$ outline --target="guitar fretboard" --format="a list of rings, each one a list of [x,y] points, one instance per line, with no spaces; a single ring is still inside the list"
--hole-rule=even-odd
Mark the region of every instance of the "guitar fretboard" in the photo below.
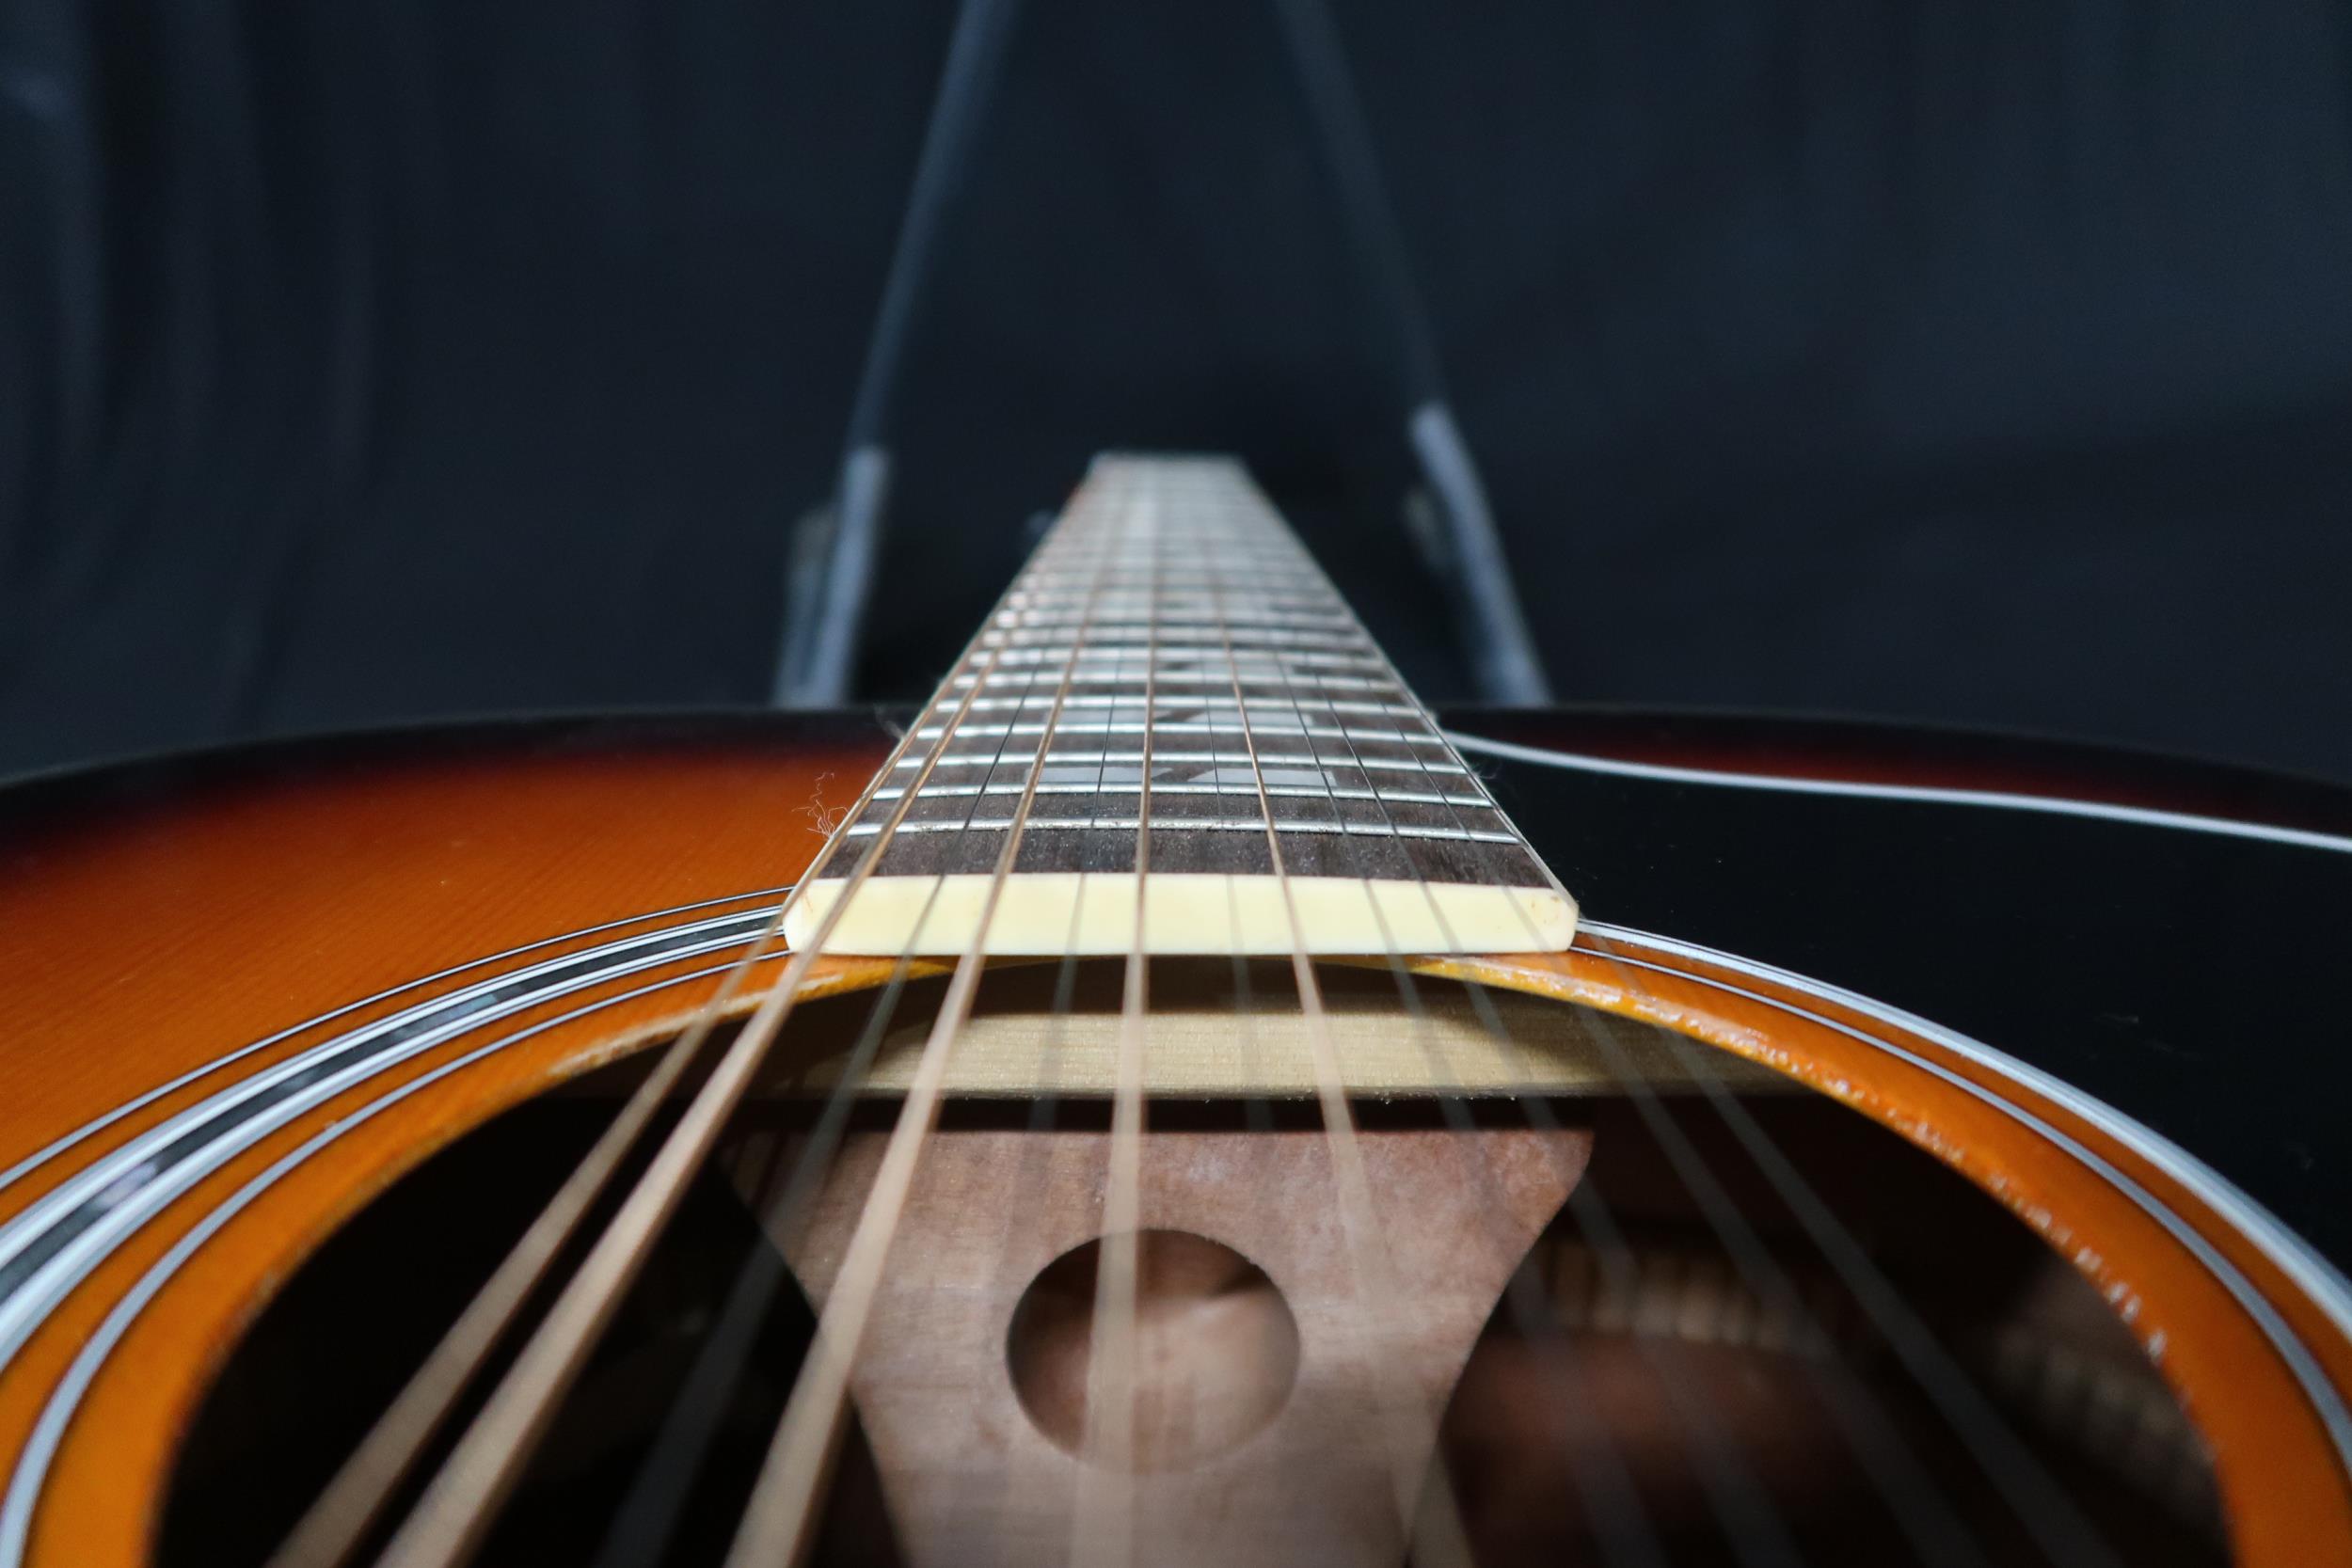
[[[807,941],[862,856],[873,858],[826,947],[846,953],[958,952],[970,946],[1009,834],[1020,836],[984,947],[1004,955],[1127,952],[1140,917],[1147,952],[1518,951],[1565,946],[1575,909],[1246,472],[1225,458],[1102,457],[1021,576],[938,690],[791,923],[789,937]]]

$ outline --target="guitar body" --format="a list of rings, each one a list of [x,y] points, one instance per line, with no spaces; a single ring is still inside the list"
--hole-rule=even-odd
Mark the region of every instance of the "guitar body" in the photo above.
[[[255,1317],[326,1239],[446,1144],[677,1030],[751,942],[891,749],[892,734],[868,716],[569,721],[280,744],[35,781],[0,794],[0,1214],[20,1243],[0,1271],[0,1475],[9,1481],[0,1564],[120,1568],[152,1560],[185,1435]],[[2351,1084],[2342,1006],[2344,911],[2352,905],[2352,796],[2316,786],[2070,748],[1840,726],[1565,711],[1457,716],[1463,752],[1583,907],[1577,945],[1565,955],[1424,961],[1420,967],[1667,1028],[1843,1101],[1931,1154],[2031,1227],[2119,1312],[2204,1437],[2233,1560],[2266,1564],[2352,1563],[2344,1399],[2352,1387],[2352,1185],[2340,1132]],[[888,961],[827,958],[809,975],[812,991],[873,987]],[[746,1008],[783,966],[767,963],[734,1003]]]

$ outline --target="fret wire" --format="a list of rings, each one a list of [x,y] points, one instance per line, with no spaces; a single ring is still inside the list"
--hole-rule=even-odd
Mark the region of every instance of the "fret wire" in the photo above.
[[[1484,830],[1406,826],[1393,829],[1395,836],[1431,841],[1493,844],[1518,847],[1521,841],[1513,833]],[[1140,816],[1031,817],[1025,822],[1025,832],[1105,830],[1122,832],[1139,832],[1142,820]],[[1271,823],[1274,832],[1287,833],[1386,836],[1392,832],[1389,825],[1285,818]],[[1171,821],[1164,819],[1154,825],[1153,832],[1265,832],[1269,824],[1263,818],[1229,818],[1187,817]],[[899,835],[969,832],[983,832],[1009,829],[1011,820],[972,818],[961,821],[950,820],[903,821],[897,831]],[[857,823],[845,830],[848,837],[868,837],[881,831],[878,824]]]
[[[1069,672],[1079,684],[1098,687],[1122,676],[1137,686],[1147,669],[1164,681],[1173,680],[1196,687],[1205,680],[1228,681],[1237,674],[1246,686],[1279,685],[1286,680],[1304,681],[1306,689],[1385,690],[1402,698],[1404,690],[1380,663],[1370,661],[1304,665],[1271,660],[1232,665],[1180,657],[1152,658],[1137,653],[1116,658],[1086,654],[1076,658],[1057,657],[1007,660],[995,684],[1004,684],[1004,677],[1035,666],[1057,675]],[[969,670],[957,670],[943,682],[942,691],[979,684]]]
[[[876,872],[893,833],[916,802],[901,800],[869,835],[876,841],[848,867],[841,897],[820,915],[811,942],[794,944],[778,977],[716,1061],[574,1271],[446,1454],[377,1560],[408,1568],[445,1568],[469,1557],[487,1528],[623,1294],[630,1289],[688,1180],[703,1163],[791,1010],[805,978],[858,889]],[[834,832],[751,947],[737,960],[665,1056],[682,1071],[700,1054],[718,1017],[850,837]],[[453,1386],[423,1385],[419,1399],[438,1405],[436,1426],[479,1366],[479,1361],[458,1367]],[[501,1298],[497,1275],[475,1299],[496,1317],[493,1334],[509,1327],[523,1297]],[[916,795],[964,715],[950,716],[907,792]],[[599,1189],[612,1173],[598,1174],[595,1150],[572,1179]],[[505,1266],[529,1270],[528,1232]],[[384,1499],[379,1493],[362,1503],[360,1530]],[[419,1451],[411,1448],[390,1455],[405,1471]],[[638,1134],[626,1130],[612,1148],[623,1152]],[[901,738],[893,755],[902,758],[913,749],[913,736]],[[860,796],[861,810],[884,775],[879,774]],[[663,1083],[663,1067],[657,1067],[645,1088]],[[321,1528],[333,1532],[344,1527],[331,1516]],[[437,1370],[429,1360],[421,1380]]]
[[[1267,651],[1248,657],[1227,657],[1221,650],[1194,644],[1102,642],[1080,645],[1009,645],[1000,641],[987,645],[1004,649],[999,667],[1015,668],[1058,660],[1083,663],[1091,660],[1117,662],[1141,653],[1153,656],[1156,663],[1184,664],[1216,660],[1220,668],[1263,668],[1286,671],[1295,667],[1386,671],[1387,662],[1370,654],[1311,651]]]
[[[1371,880],[1365,876],[1367,902],[1380,933],[1380,945],[1433,1080],[1441,1082],[1448,1076],[1419,988],[1397,947],[1390,924],[1371,892]],[[1431,1513],[1427,1528],[1446,1547],[1447,1555],[1467,1564],[1470,1557],[1462,1539],[1457,1499],[1453,1490],[1442,1454],[1436,1462],[1434,1484],[1423,1492]],[[1441,937],[1440,951],[1461,950],[1439,900],[1425,878],[1417,878],[1428,911]],[[1456,1096],[1441,1094],[1438,1099],[1448,1128],[1458,1137],[1474,1137],[1476,1126]],[[1514,1320],[1523,1334],[1529,1332],[1531,1315],[1523,1291],[1506,1291],[1506,1304],[1512,1310]],[[1552,1130],[1558,1129],[1548,1109],[1539,1111],[1535,1102],[1527,1102],[1527,1119],[1532,1130],[1548,1121]],[[1399,828],[1384,799],[1378,806],[1392,835]],[[1474,979],[1468,985],[1476,1006],[1486,1003],[1480,987]],[[1360,874],[1364,871],[1361,853],[1346,846]],[[1579,1402],[1582,1388],[1572,1384],[1568,1399]],[[1654,1551],[1637,1549],[1633,1556],[1645,1559],[1657,1556]],[[1646,1545],[1646,1520],[1637,1513],[1645,1532],[1642,1543]],[[1481,1016],[1492,1018],[1491,1004],[1486,1004]],[[1509,1055],[1509,1041],[1498,1037]],[[1595,1489],[1580,1486],[1590,1497]],[[1581,1482],[1583,1466],[1579,1467],[1577,1479]],[[1435,721],[1424,712],[1423,721]],[[1744,1560],[1748,1555],[1743,1548],[1740,1554]],[[1463,825],[1455,814],[1456,826]]]
[[[1080,735],[1104,734],[1143,734],[1148,726],[1140,721],[1088,721],[1057,725],[1055,733]],[[1242,726],[1237,723],[1181,721],[1149,726],[1152,731],[1184,734],[1238,733]],[[980,736],[991,736],[1007,733],[1027,735],[1042,733],[1042,724],[1021,722],[1005,725],[965,725],[958,733]],[[1309,725],[1270,729],[1266,733],[1286,736],[1302,735],[1326,738],[1350,738],[1346,726]],[[1435,735],[1407,737],[1404,744],[1447,749],[1441,736]],[[940,733],[940,725],[925,725],[913,732],[916,739],[934,739]],[[1390,741],[1394,737],[1382,734],[1358,734],[1353,737],[1377,741]]]
[[[1191,624],[1213,627],[1218,615],[1231,624],[1258,625],[1272,622],[1359,633],[1361,626],[1342,602],[1325,608],[1256,604],[1235,605],[1229,602],[1214,614],[1205,610],[1165,618],[1159,625],[1177,626]],[[1085,618],[1057,605],[1002,610],[990,618],[989,625],[1077,625]],[[1094,624],[1104,626],[1132,626],[1147,624],[1150,618],[1120,606],[1098,617]]]
[[[1094,1463],[1083,1466],[1073,1503],[1070,1560],[1074,1563],[1132,1560],[1134,1553],[1134,1479],[1128,1472],[1136,1440],[1135,1354],[1141,1181],[1143,1018],[1148,1003],[1149,974],[1144,935],[1145,886],[1151,861],[1150,784],[1153,741],[1148,717],[1153,708],[1152,660],[1146,653],[1143,757],[1134,854],[1136,904],[1123,978],[1111,1125],[1101,1212],[1104,1241],[1097,1271],[1093,1323],[1084,1377],[1087,1414],[1081,1428],[1081,1456]],[[1156,574],[1166,557],[1161,507],[1152,506],[1152,565]],[[1031,786],[1041,777],[1050,741],[1041,741]],[[1156,575],[1152,616],[1159,614]],[[1147,642],[1156,639],[1156,628],[1147,628]]]
[[[1170,489],[1150,470],[1097,490],[1014,587],[909,735],[914,742],[936,741],[946,706],[969,710],[953,750],[941,749],[924,791],[939,798],[914,826],[920,834],[986,836],[1003,826],[984,804],[1027,789],[1040,800],[1086,801],[1078,811],[1041,812],[1027,826],[1041,836],[1089,832],[1229,834],[1239,831],[1478,847],[1483,854],[1515,849],[1531,863],[1462,873],[1505,884],[1543,878],[1524,842],[1273,509],[1237,478]],[[1213,802],[1261,792],[1222,769],[1263,768],[1264,799],[1311,810],[1236,816]],[[1116,517],[1140,496],[1155,507],[1146,529],[1122,530]],[[1036,689],[1047,677],[1063,683],[1049,736]],[[1091,575],[1088,619],[1079,626],[1074,588]],[[1175,565],[1174,549],[1208,557],[1206,565]],[[993,674],[974,668],[983,653],[997,660]]]
[[[1427,728],[1435,731],[1437,727],[1434,718],[1427,713],[1411,695],[1408,689],[1405,688],[1401,675],[1395,670],[1385,655],[1375,655],[1387,670],[1400,691],[1412,705],[1411,710],[1415,718]],[[1354,739],[1351,736],[1345,742],[1354,751]],[[1456,814],[1456,825],[1467,828]],[[1400,725],[1397,739],[1403,739]],[[1481,801],[1480,805],[1490,806],[1490,802]],[[1435,781],[1431,780],[1432,787],[1436,787]]]
[[[1300,629],[1295,626],[1261,624],[1248,629],[1246,638],[1236,639],[1236,651],[1251,652],[1297,647],[1312,651],[1363,651],[1371,646],[1369,639],[1361,635],[1327,635]],[[1032,645],[1015,641],[1027,632],[1043,639],[1063,636],[1075,622],[1062,617],[1040,618],[1006,628],[994,627],[980,633],[979,646],[993,646],[1010,642],[1015,646]],[[1097,628],[1113,630],[1123,638],[1143,627],[1147,623],[1131,620],[1095,622]],[[1170,620],[1162,626],[1188,633],[1216,629],[1209,622]]]
[[[1386,791],[1341,786],[1318,787],[1295,784],[1269,784],[1266,792],[1277,797],[1374,800],[1405,804],[1441,804],[1487,808],[1490,803],[1478,796],[1447,795],[1438,791]],[[1151,786],[1154,794],[1182,795],[1255,795],[1257,789],[1246,784],[1174,783],[1155,780]],[[1139,792],[1140,784],[1041,782],[1036,788],[1040,795],[1131,794]],[[930,784],[922,791],[927,797],[1009,796],[1021,794],[1023,784]],[[904,793],[903,787],[894,786],[876,791],[874,800],[895,800]]]
[[[1382,821],[1391,840],[1402,840],[1409,836],[1396,820],[1384,799],[1375,793],[1373,801],[1381,814]],[[1469,836],[1474,832],[1463,821],[1459,813],[1449,803],[1441,791],[1432,791],[1437,794],[1442,808],[1453,817],[1454,830]],[[1413,860],[1408,850],[1403,850],[1406,863],[1413,868],[1415,875],[1413,879],[1421,883],[1426,894],[1427,879],[1422,875],[1419,863]],[[1360,765],[1360,753],[1352,738],[1345,738],[1343,743],[1347,745],[1352,757]],[[1335,816],[1343,816],[1337,795],[1333,792],[1331,798],[1331,808]],[[1436,727],[1433,721],[1424,713],[1420,715],[1421,721],[1432,729]],[[1393,946],[1388,940],[1386,924],[1383,919],[1382,926],[1384,946]],[[1376,901],[1367,899],[1374,911],[1375,919],[1379,918]],[[1510,834],[1496,835],[1507,842],[1515,840],[1516,835]],[[1361,854],[1358,851],[1354,857],[1360,862]],[[1402,681],[1399,677],[1396,684],[1402,690]],[[1404,738],[1399,725],[1399,739]],[[1391,957],[1393,961],[1394,955],[1391,949]],[[1381,661],[1386,664],[1385,655]],[[1434,909],[1434,897],[1431,901]]]
[[[1275,672],[1263,674],[1240,674],[1238,683],[1244,686],[1296,685],[1311,690],[1396,691],[1392,682],[1359,678],[1317,676],[1302,680]],[[1207,687],[1218,689],[1234,683],[1235,673],[1196,673],[1173,671],[1162,673],[1155,668],[1151,672],[1159,684]],[[1069,673],[1072,684],[1091,686],[1135,684],[1136,677],[1116,669],[1099,673]],[[947,689],[959,690],[1001,684],[996,679],[960,675],[949,678]],[[1036,666],[1042,674],[1071,673],[1072,665]]]
[[[1329,771],[1326,768],[1320,775],[1324,784],[1324,801],[1334,821],[1342,825],[1341,842],[1350,862],[1361,872],[1366,852],[1350,843],[1346,830],[1350,825],[1338,792],[1331,787]],[[1397,847],[1396,852],[1420,880],[1420,865],[1403,846],[1397,824],[1385,804],[1380,804],[1377,791],[1372,792],[1376,809],[1380,811],[1389,841]],[[1371,877],[1366,873],[1363,877],[1367,906],[1378,920],[1378,902],[1371,895]],[[1351,760],[1360,765],[1360,751],[1352,740],[1343,736],[1343,744],[1346,746]],[[1262,795],[1270,797],[1271,791],[1260,768],[1257,786]],[[1400,681],[1394,684],[1399,695],[1404,694]],[[1386,927],[1383,921],[1383,946],[1387,945]],[[1371,657],[1384,663],[1376,653]],[[1272,812],[1270,802],[1266,809],[1270,816]]]
[[[1338,617],[1340,601],[1333,594],[1254,594],[1244,610],[1268,615],[1293,611]],[[1137,594],[1112,596],[1115,608],[1126,609],[1130,600],[1146,610],[1169,604],[1200,605],[1202,615],[1215,613],[1210,594],[1186,593],[1174,595],[1161,595],[1148,599]],[[1015,602],[1034,601],[1057,607],[1062,595],[1016,591]]]
[[[1316,579],[1321,576],[1241,564],[1237,572],[1196,576],[1183,580],[1153,586],[1138,575],[1133,579],[1115,584],[1107,591],[1112,600],[1155,594],[1163,601],[1213,594],[1226,585],[1237,585],[1260,606],[1271,602],[1327,602],[1336,596]],[[1034,599],[1061,596],[1061,578],[1054,573],[1025,579],[1024,598]],[[1198,540],[1202,548],[1215,546],[1214,540]]]
[[[1011,679],[1025,679],[1025,701],[1034,692],[1041,676],[1057,675],[1053,688],[1047,694],[1047,702],[1055,705],[1041,722],[1049,732],[1059,720],[1059,703],[1068,699],[1068,677],[1066,672],[1055,672],[1040,664],[1024,676]],[[1013,747],[1014,737],[1009,733],[1000,739],[994,756],[987,763],[991,772],[1002,766]],[[982,800],[976,795],[967,808],[962,828],[969,831]],[[1039,560],[1050,558],[1067,531],[1057,531],[1057,537],[1040,549]],[[969,695],[959,700],[959,707],[966,713],[979,709],[981,704]],[[983,686],[994,684],[995,676],[993,669],[986,673],[968,677]],[[948,800],[956,798],[926,788],[920,792],[928,798]],[[926,824],[917,832],[935,832],[941,829]],[[1000,661],[1009,650],[1001,650],[995,656]]]
[[[1370,771],[1450,772],[1477,783],[1477,774],[1460,762],[1440,760],[1427,765],[1405,760],[1368,758],[1349,764]],[[1154,756],[1159,764],[1196,764],[1247,766],[1249,760],[1246,752],[1232,752],[1159,750]],[[1136,763],[1141,761],[1141,752],[1103,752],[1050,754],[1069,766],[1089,766],[1099,763]],[[1269,767],[1317,768],[1326,766],[1325,759],[1311,755],[1261,753],[1259,761]],[[950,753],[938,758],[939,768],[973,766],[985,759]],[[918,759],[897,765],[899,768],[918,765]]]
[[[1290,613],[1230,611],[1224,624],[1241,627],[1273,641],[1295,641],[1304,645],[1364,646],[1370,641],[1351,615],[1341,613]],[[1036,610],[993,619],[982,636],[1002,635],[1008,630],[1061,631],[1081,624],[1079,616]],[[1219,623],[1189,614],[1166,618],[1160,626],[1189,632],[1214,630]],[[1124,613],[1093,624],[1129,633],[1150,624]]]
[[[1414,718],[1422,725],[1434,731],[1437,727],[1434,720],[1412,694],[1383,652],[1375,645],[1371,655],[1388,673],[1402,696],[1415,707]],[[1427,772],[1427,755],[1417,751],[1409,744],[1411,737],[1406,734],[1402,724],[1393,725],[1395,733],[1388,737],[1389,742],[1402,747],[1410,757],[1421,762]],[[1517,830],[1490,800],[1476,801],[1473,808],[1490,814],[1509,831],[1512,837],[1518,840]],[[1447,798],[1443,807],[1453,818],[1454,826],[1465,831],[1471,831],[1452,799]],[[1358,738],[1370,733],[1372,726],[1359,729],[1349,725],[1341,738],[1354,752]],[[1435,792],[1442,797],[1444,793],[1434,777],[1429,780]],[[1462,767],[1457,753],[1453,759],[1451,767]],[[1359,766],[1362,760],[1359,755],[1357,759]],[[1386,805],[1380,806],[1386,816]],[[1534,861],[1531,850],[1529,859]],[[1255,508],[1267,511],[1271,508]]]
[[[1285,712],[1296,716],[1308,709],[1333,713],[1418,717],[1420,710],[1403,705],[1349,699],[1327,699],[1288,704],[1270,699],[1249,701],[1246,707],[1251,712]],[[1178,714],[1232,710],[1233,705],[1221,699],[1162,700],[1157,711]],[[1011,698],[977,698],[968,705],[974,711],[1017,711],[1038,705],[1041,700],[1034,695]],[[1069,698],[1066,706],[1113,709],[1136,706],[1136,699],[1122,694],[1097,694]]]
[[[1243,741],[1259,792],[1269,865],[1289,919],[1293,974],[1314,1069],[1316,1091],[1339,1205],[1341,1227],[1357,1303],[1375,1323],[1394,1310],[1397,1294],[1381,1244],[1375,1238],[1370,1186],[1339,1059],[1329,1037],[1319,984],[1308,958],[1304,928],[1287,874],[1280,835],[1272,826],[1274,813],[1257,747],[1244,709]],[[1397,1390],[1397,1368],[1384,1361],[1376,1369],[1373,1386],[1391,1452],[1397,1514],[1408,1538],[1413,1536],[1419,1456],[1435,1451],[1434,1430],[1418,1389]],[[1450,1492],[1439,1458],[1439,1511],[1451,1514]],[[1468,1552],[1442,1554],[1449,1568],[1457,1555],[1467,1562]],[[1418,1440],[1425,1427],[1434,1441],[1425,1447]],[[1236,680],[1233,695],[1239,709],[1243,694]]]
[[[731,1568],[749,1562],[801,1561],[818,1512],[817,1495],[831,1476],[851,1374],[886,1259],[897,1236],[924,1142],[936,1121],[952,1040],[968,1016],[979,983],[990,919],[1011,870],[1033,798],[1023,796],[1001,851],[972,942],[956,965],[858,1220],[821,1310],[810,1352],[804,1356],[726,1557]],[[851,1085],[845,1077],[836,1094],[848,1094]]]

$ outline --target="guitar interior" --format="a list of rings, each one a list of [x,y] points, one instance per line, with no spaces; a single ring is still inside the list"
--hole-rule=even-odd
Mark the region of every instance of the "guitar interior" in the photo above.
[[[1940,1519],[1959,1518],[1992,1562],[2048,1560],[2002,1469],[2023,1454],[2125,1562],[2214,1564],[2229,1559],[2205,1449],[2146,1354],[2096,1291],[2007,1210],[1919,1148],[1848,1109],[1709,1051],[1564,1006],[1422,982],[1405,1006],[1387,974],[1327,966],[1331,1041],[1379,1084],[1351,1099],[1381,1240],[1400,1270],[1387,1314],[1365,1308],[1293,990],[1281,966],[1155,962],[1142,1188],[1130,1497],[1220,1498],[1245,1515],[1263,1487],[1344,1511],[1324,1560],[1437,1560],[1429,1537],[1403,1539],[1381,1475],[1343,1476],[1384,1360],[1442,1391],[1421,1510],[1452,1509],[1477,1564],[1628,1561],[1632,1531],[1672,1565],[1735,1564],[1761,1528],[1810,1563],[1934,1562]],[[893,1268],[932,1281],[878,1314],[815,1560],[843,1564],[1063,1560],[1073,1490],[1090,1485],[1088,1369],[1103,1257],[1098,1224],[1119,1052],[1117,962],[993,974],[908,1214]],[[691,1191],[485,1545],[485,1563],[720,1562],[814,1327],[813,1304],[858,1215],[939,989],[916,982],[879,1027],[872,994],[803,1008],[765,1086]],[[514,1110],[431,1158],[336,1234],[268,1303],[225,1364],[190,1433],[159,1531],[163,1564],[262,1562],[638,1080],[640,1055]],[[1497,1029],[1530,1047],[1513,1088],[1478,1041]],[[834,1093],[863,1040],[873,1055],[855,1096]],[[1990,1415],[2003,1449],[1989,1471],[1975,1414]],[[1506,1211],[1492,1244],[1458,1240]]]

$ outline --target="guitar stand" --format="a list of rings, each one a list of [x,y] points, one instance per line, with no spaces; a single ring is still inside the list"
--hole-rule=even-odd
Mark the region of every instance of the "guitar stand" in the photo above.
[[[1340,42],[1325,0],[1272,0],[1340,202],[1350,248],[1400,378],[1406,439],[1420,469],[1422,484],[1407,501],[1407,522],[1443,580],[1481,699],[1499,704],[1544,705],[1550,689],[1527,627],[1480,475],[1446,397],[1435,345]],[[834,706],[848,700],[887,506],[892,463],[886,420],[919,298],[930,276],[947,209],[961,181],[1019,10],[1019,0],[961,0],[856,390],[833,497],[803,518],[789,553],[784,632],[771,700],[779,707]]]

